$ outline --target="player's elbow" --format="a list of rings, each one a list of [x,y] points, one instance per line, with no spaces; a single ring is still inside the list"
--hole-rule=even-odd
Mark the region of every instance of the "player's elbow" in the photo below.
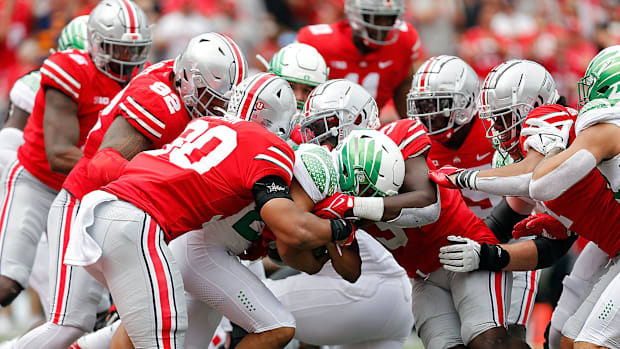
[[[531,180],[529,187],[529,194],[532,199],[539,201],[549,201],[555,199],[560,196],[562,192],[558,190],[557,186],[551,185],[543,178],[536,180]]]

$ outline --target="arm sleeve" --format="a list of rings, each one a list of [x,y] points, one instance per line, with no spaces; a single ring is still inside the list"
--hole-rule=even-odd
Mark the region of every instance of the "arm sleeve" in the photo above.
[[[501,201],[497,206],[496,205],[488,217],[484,219],[485,224],[487,225],[501,243],[507,243],[512,237],[513,226],[520,221],[528,217],[528,215],[521,215],[514,211],[507,202],[505,197]]]
[[[567,253],[570,248],[577,239],[578,235],[574,235],[566,239],[558,240],[550,239],[543,237],[537,237],[534,241],[537,249],[538,259],[536,269],[542,269],[550,266]]]

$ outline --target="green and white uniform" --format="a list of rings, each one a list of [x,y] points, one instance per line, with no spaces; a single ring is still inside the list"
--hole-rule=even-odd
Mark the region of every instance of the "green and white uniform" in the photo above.
[[[596,99],[586,104],[581,110],[575,125],[575,131],[577,135],[582,131],[597,124],[604,123],[610,123],[620,127],[620,99]],[[601,161],[597,167],[609,184],[617,201],[620,202],[620,152],[610,159]]]
[[[341,344],[343,348],[364,346],[370,348],[390,349],[402,348],[413,322],[411,298],[411,287],[405,271],[399,266],[390,253],[368,234],[358,229],[356,235],[362,261],[362,274],[356,283],[352,284],[342,279],[329,260],[317,275],[310,275],[303,273],[280,280],[265,280],[267,286],[294,316],[297,322],[295,337],[301,341],[316,345],[332,345]],[[303,144],[297,149],[294,171],[295,178],[315,203],[335,193],[338,188],[338,173],[331,155],[326,149],[317,145]],[[371,316],[359,316],[359,314],[374,314]]]

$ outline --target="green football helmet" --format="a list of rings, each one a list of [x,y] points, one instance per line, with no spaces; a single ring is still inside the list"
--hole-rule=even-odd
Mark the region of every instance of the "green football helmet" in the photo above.
[[[269,64],[268,71],[290,82],[303,84],[315,87],[327,81],[329,72],[326,62],[319,52],[314,47],[301,43],[292,43],[282,48],[274,55]],[[298,100],[297,105],[298,109],[303,108],[305,101]]]
[[[609,98],[617,98],[620,94],[620,45],[615,45],[607,48],[598,53],[590,62],[583,77],[578,81],[579,99],[579,108],[583,107],[588,102],[596,99]]]
[[[405,169],[404,160],[398,146],[387,135],[375,130],[354,130],[336,150],[338,167],[340,167],[340,175],[339,182],[341,191],[347,194],[355,196],[389,196],[396,195],[404,180]]]
[[[58,39],[58,43],[57,47],[58,51],[61,51],[69,49],[87,49],[87,24],[89,16],[87,15],[83,15],[75,18],[68,23],[63,29]]]

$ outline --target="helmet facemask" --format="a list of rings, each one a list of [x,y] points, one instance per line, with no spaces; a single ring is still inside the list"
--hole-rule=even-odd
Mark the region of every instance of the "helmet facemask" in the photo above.
[[[139,34],[134,34],[128,33],[123,36],[135,36],[137,40],[130,40],[130,38],[118,40],[107,38],[96,32],[91,32],[91,39],[92,51],[96,66],[106,75],[116,81],[123,83],[128,82],[135,73],[140,70],[145,63],[151,46],[151,40],[139,40]]]
[[[362,128],[361,124],[363,119],[360,114],[355,118],[349,118],[353,121],[346,122],[347,118],[345,115],[351,115],[355,113],[348,109],[331,109],[312,114],[306,117],[301,124],[301,129],[302,139],[304,143],[314,143],[320,145],[327,143],[332,147],[336,146],[354,129]]]
[[[223,116],[225,110],[229,99],[219,94],[212,88],[209,85],[198,69],[184,69],[182,78],[176,82],[185,106],[189,114],[195,118],[207,116]]]
[[[520,103],[506,107],[489,110],[483,106],[479,113],[479,117],[484,121],[483,124],[486,130],[486,136],[490,141],[494,147],[502,152],[510,154],[513,159],[518,160],[523,157],[519,148],[519,140],[521,128],[524,121],[528,114],[534,107],[524,103]]]
[[[422,92],[412,91],[407,95],[407,113],[409,118],[418,118],[427,129],[430,137],[442,143],[448,141],[453,135],[457,131],[465,124],[464,120],[469,120],[466,114],[471,112],[472,102],[464,93],[455,91]]]
[[[402,23],[402,18],[404,11],[404,4],[400,1],[394,1],[391,3],[380,5],[376,4],[374,7],[356,3],[356,0],[346,2],[345,11],[350,24],[354,31],[358,33],[366,45],[370,47],[377,45],[382,46],[394,43],[398,38],[399,31],[397,29]]]

